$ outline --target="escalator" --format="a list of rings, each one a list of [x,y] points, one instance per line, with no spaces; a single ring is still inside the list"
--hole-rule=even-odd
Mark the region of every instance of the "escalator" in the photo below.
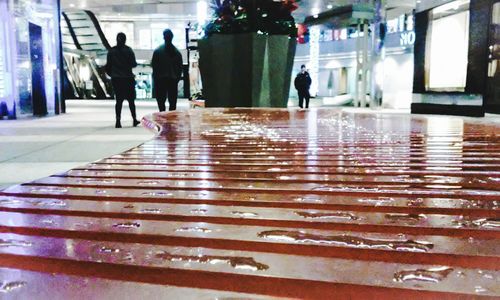
[[[65,81],[65,88],[67,97],[85,99],[108,99],[113,98],[113,92],[110,79],[106,76],[104,66],[106,62],[106,58],[107,52],[110,46],[95,16],[91,11],[83,10],[81,11],[74,11],[62,12],[61,29],[63,48],[64,64],[64,68],[66,72]]]

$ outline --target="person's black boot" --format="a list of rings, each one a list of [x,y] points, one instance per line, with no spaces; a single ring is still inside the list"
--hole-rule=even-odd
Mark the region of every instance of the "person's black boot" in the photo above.
[[[134,120],[133,123],[133,127],[137,127],[141,122],[137,120]]]
[[[115,128],[122,128],[120,121],[117,121],[115,124]]]

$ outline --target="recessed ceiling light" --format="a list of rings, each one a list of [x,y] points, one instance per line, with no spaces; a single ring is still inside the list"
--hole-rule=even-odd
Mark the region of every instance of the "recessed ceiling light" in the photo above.
[[[71,3],[70,6],[71,7],[75,7],[75,4]]]
[[[333,5],[332,4],[328,4],[327,7],[328,9],[332,9],[333,7]]]

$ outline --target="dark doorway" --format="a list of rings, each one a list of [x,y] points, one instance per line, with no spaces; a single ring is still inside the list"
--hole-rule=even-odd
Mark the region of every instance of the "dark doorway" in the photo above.
[[[42,28],[35,24],[29,22],[30,49],[30,53],[32,76],[32,99],[33,115],[42,116],[47,114],[47,102],[45,89],[44,66],[43,37],[42,39]]]

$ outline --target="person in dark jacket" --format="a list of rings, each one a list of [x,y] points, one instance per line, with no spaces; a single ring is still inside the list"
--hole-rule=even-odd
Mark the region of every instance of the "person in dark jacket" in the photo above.
[[[153,71],[153,79],[154,83],[153,88],[153,93],[157,101],[159,110],[164,112],[166,109],[165,103],[168,95],[169,111],[176,111],[178,88],[178,83],[181,78],[182,70],[182,55],[172,43],[173,38],[173,34],[171,30],[167,29],[163,33],[165,43],[154,51],[151,64]]]
[[[299,100],[299,104],[300,108],[303,108],[304,100],[305,98],[306,102],[306,108],[309,108],[310,95],[309,90],[312,82],[311,78],[309,74],[306,70],[306,66],[302,64],[301,68],[301,72],[296,76],[294,83],[296,89],[298,93]]]
[[[135,75],[131,70],[137,66],[135,55],[132,49],[126,45],[126,35],[120,32],[117,36],[117,45],[108,51],[106,67],[106,72],[112,79],[112,83],[116,100],[115,110],[116,118],[115,128],[121,128],[121,112],[124,99],[128,100],[130,110],[133,120],[133,126],[135,127],[140,123],[136,117],[136,112],[135,101],[136,97],[135,86]]]

